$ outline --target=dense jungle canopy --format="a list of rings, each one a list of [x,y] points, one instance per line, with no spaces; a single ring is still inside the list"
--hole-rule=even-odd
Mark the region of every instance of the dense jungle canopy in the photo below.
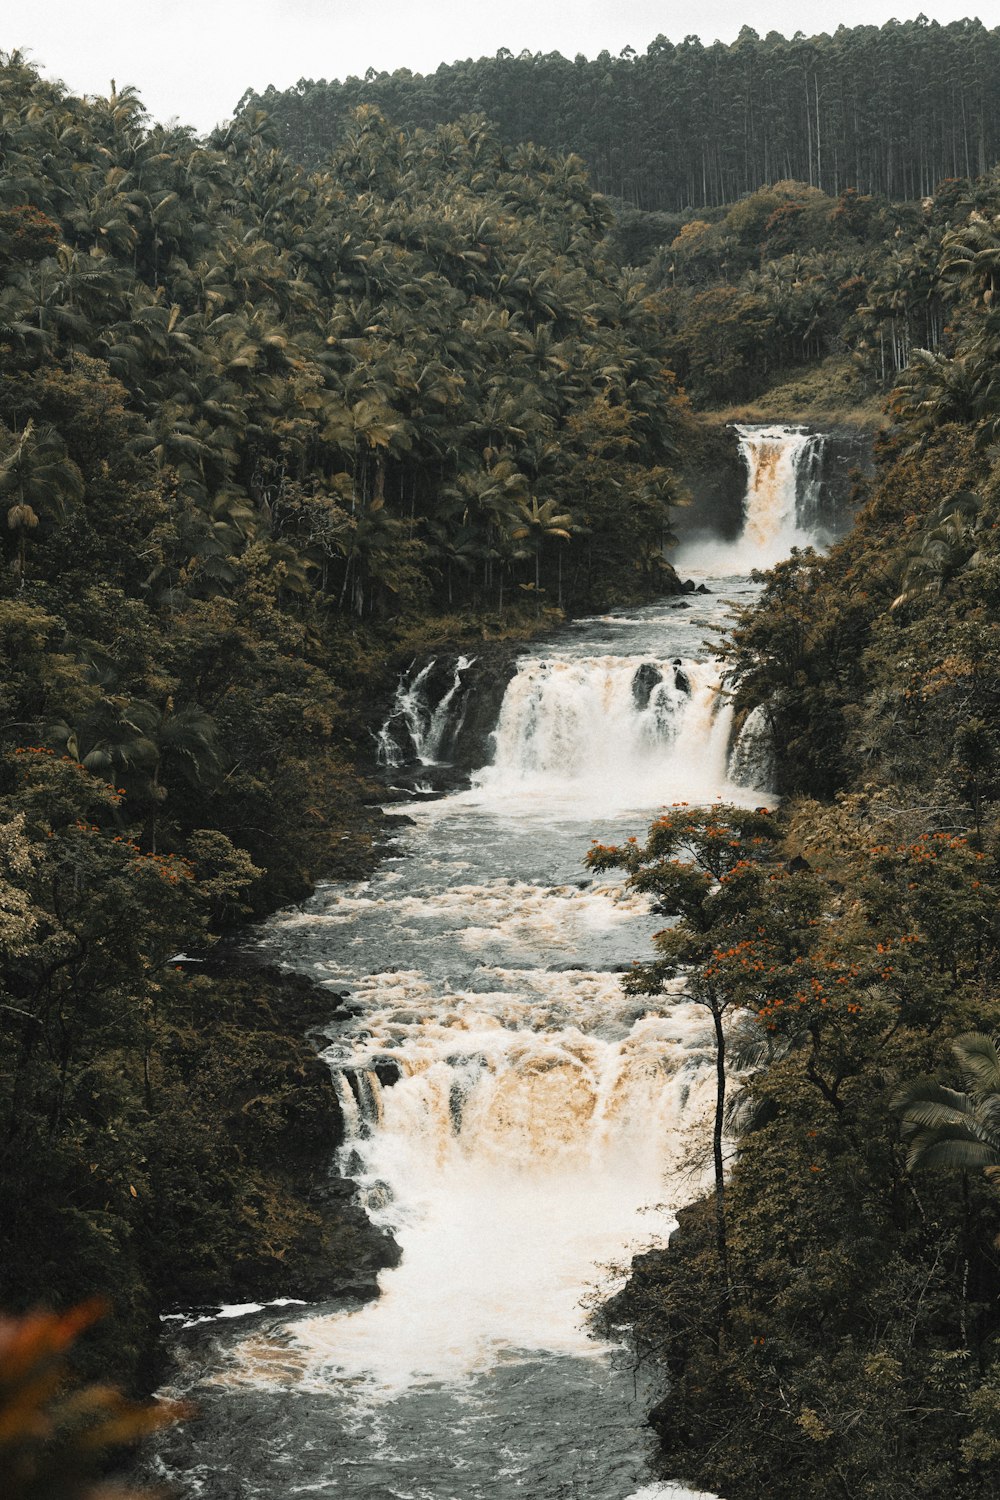
[[[150,128],[133,93],[75,100],[13,56],[0,67],[0,469],[5,565],[0,573],[0,769],[3,931],[0,940],[4,1301],[11,1307],[90,1290],[114,1291],[120,1322],[108,1335],[118,1369],[133,1370],[159,1303],[278,1278],[291,1245],[325,1263],[351,1260],[351,1243],[325,1244],[318,1213],[274,1181],[287,1131],[328,1145],[332,1111],[312,1105],[312,1062],[262,997],[176,971],[169,957],[247,914],[302,895],[322,872],[363,868],[377,820],[354,764],[372,701],[409,643],[480,629],[530,628],[545,608],[658,590],[672,576],[662,554],[675,482],[668,466],[689,413],[658,347],[659,314],[640,277],[622,273],[604,247],[610,215],[577,163],[529,146],[509,154],[481,119],[407,135],[364,109],[333,160],[317,172],[291,162],[265,119],[245,115],[205,143],[183,129]]]

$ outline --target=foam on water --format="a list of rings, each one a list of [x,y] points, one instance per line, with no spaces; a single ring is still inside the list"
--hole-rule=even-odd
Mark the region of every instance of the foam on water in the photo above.
[[[732,716],[716,661],[601,657],[524,659],[505,696],[496,731],[493,763],[480,772],[471,798],[486,808],[526,818],[550,818],[568,810],[578,817],[614,815],[677,801],[745,800],[746,791],[731,784],[726,770]],[[645,703],[637,702],[637,673],[656,677]]]

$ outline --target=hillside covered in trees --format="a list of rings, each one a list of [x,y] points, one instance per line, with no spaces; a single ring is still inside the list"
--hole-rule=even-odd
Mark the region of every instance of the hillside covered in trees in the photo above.
[[[948,230],[989,207],[976,184],[1000,151],[1000,119],[993,79],[1000,34],[968,21],[942,25],[920,21],[839,30],[832,36],[760,39],[746,29],[730,47],[688,39],[678,48],[660,38],[643,54],[595,60],[507,54],[440,67],[433,75],[380,74],[245,96],[240,111],[266,110],[277,139],[299,160],[320,164],[340,139],[355,107],[374,105],[406,128],[453,120],[472,109],[489,115],[508,146],[527,138],[579,154],[615,211],[606,248],[623,267],[639,267],[647,292],[657,292],[663,353],[696,407],[732,408],[766,399],[759,416],[812,413],[834,417],[869,406],[864,420],[877,421],[876,405],[916,350],[942,348],[955,272],[941,245]],[[802,384],[800,373],[829,360],[818,380]]]
[[[1000,493],[996,473],[1000,186],[991,72],[997,35],[977,26],[910,23],[790,41],[744,35],[732,48],[655,45],[646,57],[586,62],[514,58],[270,97],[204,143],[182,129],[149,128],[134,94],[76,100],[13,57],[0,68],[0,493],[6,523],[0,589],[0,1140],[2,1297],[10,1308],[104,1290],[116,1307],[93,1364],[134,1376],[166,1303],[329,1287],[392,1256],[322,1181],[337,1124],[301,1032],[317,1015],[309,989],[176,963],[246,917],[304,895],[318,876],[366,870],[379,823],[357,768],[367,701],[422,644],[534,629],[546,610],[597,608],[671,587],[664,551],[682,466],[696,464],[707,440],[690,407],[804,400],[837,373],[833,404],[891,393],[875,478],[860,485],[857,527],[827,558],[799,553],[776,569],[728,647],[740,720],[757,711],[775,739],[786,806],[775,835],[685,815],[642,844],[592,857],[625,865],[679,922],[628,983],[644,995],[685,964],[709,1009],[721,990],[748,1018],[733,1057],[749,1062],[728,1123],[741,1148],[723,1196],[687,1210],[671,1250],[640,1259],[618,1309],[671,1393],[653,1415],[668,1470],[736,1497],[988,1497],[1000,1447],[997,1209],[996,1054],[968,1037],[1000,1027],[1000,735]],[[609,193],[652,212],[614,215],[577,158],[552,153],[567,132]]]
[[[734,43],[705,45],[694,35],[676,44],[659,35],[642,54],[627,48],[618,57],[498,52],[495,56],[443,64],[431,75],[374,72],[342,81],[302,80],[291,90],[246,94],[242,109],[266,108],[290,154],[315,164],[325,159],[357,106],[371,103],[404,128],[429,127],[473,111],[486,113],[508,145],[528,138],[553,150],[583,155],[598,190],[630,206],[669,212],[728,204],[766,184],[792,177],[836,196],[845,188],[901,200],[929,195],[941,179],[983,173],[1000,155],[1000,105],[994,83],[1000,63],[1000,29],[989,30],[975,19],[941,24],[920,18],[882,26],[839,27],[832,35],[761,36],[745,26]]]

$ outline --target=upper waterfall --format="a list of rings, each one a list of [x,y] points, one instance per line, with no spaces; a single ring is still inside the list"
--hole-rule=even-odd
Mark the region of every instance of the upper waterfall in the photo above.
[[[827,435],[797,426],[736,424],[734,428],[746,477],[742,501],[742,525],[739,535],[729,540],[702,535],[685,543],[676,561],[687,570],[706,570],[714,573],[744,575],[756,569],[767,569],[788,556],[794,547],[824,547],[833,539],[821,475]]]
[[[758,567],[787,556],[793,546],[815,545],[818,520],[818,479],[816,462],[823,440],[821,434],[783,426],[755,427],[737,425],[741,455],[747,468],[747,485],[744,509],[744,524],[741,540],[754,549]]]

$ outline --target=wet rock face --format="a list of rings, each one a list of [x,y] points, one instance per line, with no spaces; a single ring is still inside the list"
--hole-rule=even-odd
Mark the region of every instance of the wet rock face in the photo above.
[[[391,1058],[382,1058],[374,1060],[373,1069],[382,1087],[388,1087],[397,1083],[402,1075],[402,1070],[398,1062]]]
[[[857,473],[865,475],[873,471],[873,433],[862,429],[841,425],[833,427],[826,432],[824,441],[822,477],[832,514],[843,520],[849,516],[852,506],[853,477]]]
[[[648,705],[652,692],[663,680],[661,671],[652,663],[643,663],[637,670],[632,681],[632,695],[637,709],[643,711]]]
[[[528,648],[521,642],[496,642],[465,653],[469,663],[459,670],[460,654],[449,650],[429,660],[415,662],[402,677],[404,685],[417,684],[410,710],[417,717],[417,734],[396,700],[383,710],[383,733],[388,733],[400,756],[396,764],[380,768],[380,778],[391,786],[438,796],[467,784],[469,773],[490,762],[492,738],[508,683],[516,672],[518,656]],[[433,725],[433,746],[427,745]]]
[[[476,770],[491,761],[492,737],[507,687],[517,670],[518,657],[528,648],[522,644],[488,643],[477,656],[468,674],[470,694],[461,729],[452,749],[453,764],[467,771]]]

